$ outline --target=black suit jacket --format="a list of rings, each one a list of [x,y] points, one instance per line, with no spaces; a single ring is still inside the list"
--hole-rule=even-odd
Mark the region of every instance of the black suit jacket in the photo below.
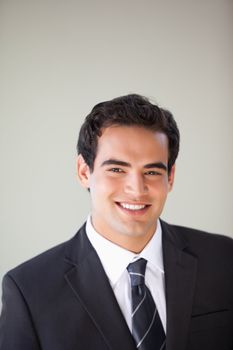
[[[3,279],[3,306],[0,322],[0,350],[136,350],[134,342],[119,307],[97,254],[87,238],[84,225],[74,238],[34,258],[11,271]],[[224,236],[213,235],[182,227],[173,226],[162,222],[167,314],[167,341],[166,350],[229,350],[233,348],[233,240]]]

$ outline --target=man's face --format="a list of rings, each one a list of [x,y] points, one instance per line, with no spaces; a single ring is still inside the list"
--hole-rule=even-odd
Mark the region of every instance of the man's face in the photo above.
[[[90,189],[91,203],[91,211],[92,223],[96,231],[111,241],[130,250],[141,250],[151,238],[156,228],[157,221],[163,209],[166,199],[168,193],[172,187],[174,176],[174,166],[169,176],[167,171],[168,159],[168,140],[165,134],[158,132],[153,132],[144,128],[133,126],[113,126],[104,129],[102,134],[98,141],[98,147],[93,172],[91,172],[81,156],[78,159],[78,171],[79,177],[83,186]]]

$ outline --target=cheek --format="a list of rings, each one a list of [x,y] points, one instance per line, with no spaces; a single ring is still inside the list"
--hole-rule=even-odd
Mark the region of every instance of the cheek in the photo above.
[[[148,186],[151,193],[152,192],[157,193],[159,196],[159,194],[163,195],[167,193],[169,190],[169,186],[168,179],[165,177],[159,177],[161,178],[157,178],[156,181],[155,181]]]
[[[114,178],[110,177],[104,177],[102,173],[100,176],[95,176],[95,177],[90,179],[90,184],[91,194],[92,192],[94,196],[95,195],[97,194],[103,197],[106,197],[117,190],[117,189],[121,188],[121,185],[120,185],[118,180]]]

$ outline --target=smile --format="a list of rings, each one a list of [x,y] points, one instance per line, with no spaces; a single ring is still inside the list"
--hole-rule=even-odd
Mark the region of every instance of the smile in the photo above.
[[[117,203],[119,206],[125,209],[132,211],[140,211],[146,208],[147,207],[149,206],[147,205],[137,204],[121,203]]]

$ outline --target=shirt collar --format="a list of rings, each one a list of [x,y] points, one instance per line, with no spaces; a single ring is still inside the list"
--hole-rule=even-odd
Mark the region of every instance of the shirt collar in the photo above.
[[[86,225],[86,230],[88,238],[95,249],[99,257],[112,286],[114,286],[121,276],[127,267],[129,263],[142,257],[148,261],[152,269],[157,269],[164,274],[163,258],[162,253],[162,231],[160,222],[158,219],[156,231],[152,238],[140,254],[136,254],[125,249],[119,246],[108,240],[99,234],[94,228],[91,221],[91,217],[89,214]]]

